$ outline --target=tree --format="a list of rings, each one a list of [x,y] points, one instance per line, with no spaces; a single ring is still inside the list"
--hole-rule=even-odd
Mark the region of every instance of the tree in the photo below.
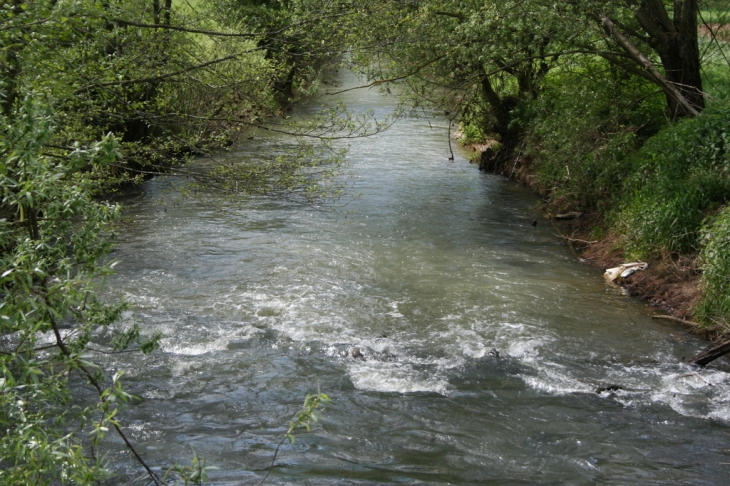
[[[390,42],[403,42],[411,45],[408,55],[399,57],[401,62],[413,57],[415,50],[430,45],[439,48],[445,57],[451,59],[468,50],[471,58],[486,64],[486,73],[507,73],[516,79],[519,92],[536,94],[540,79],[549,69],[549,60],[556,61],[558,57],[593,53],[603,57],[625,71],[643,77],[660,87],[666,95],[668,108],[672,118],[695,115],[704,108],[698,39],[698,0],[627,0],[609,3],[591,0],[570,0],[560,3],[533,0],[524,2],[488,2],[472,4],[439,0],[402,4],[388,11],[395,19],[395,31],[408,34]],[[451,19],[451,25],[437,22],[439,16]],[[493,98],[493,90],[485,85],[484,92],[487,97]],[[472,63],[470,71],[477,72],[478,63]],[[496,99],[489,104],[499,112]],[[664,73],[654,65],[657,59]]]
[[[43,154],[43,146],[52,137],[53,124],[48,107],[27,98],[12,120],[3,116],[0,137],[0,177],[3,195],[0,205],[0,257],[2,272],[0,276],[0,335],[3,341],[0,358],[0,483],[11,485],[35,484],[51,481],[87,483],[104,478],[105,468],[96,449],[107,428],[115,428],[134,454],[139,458],[115,418],[119,404],[128,399],[116,374],[107,387],[103,373],[88,359],[89,342],[94,331],[115,321],[125,307],[123,303],[105,304],[100,298],[98,280],[111,270],[111,265],[102,261],[110,250],[114,235],[108,225],[117,215],[119,207],[92,199],[91,179],[80,170],[87,167],[108,165],[119,156],[115,140],[111,135],[87,150],[77,149],[61,162]],[[89,383],[98,393],[98,403],[82,404],[72,400],[68,381],[77,377]],[[148,341],[140,339],[138,330],[131,329],[120,341],[119,350],[138,343],[145,352],[155,348],[157,336]],[[90,443],[82,440],[88,433],[91,437]]]
[[[406,3],[378,2],[362,11],[352,30],[359,53],[354,59],[365,73],[377,83],[402,82],[411,94],[415,104],[430,103],[444,110],[452,118],[460,114],[463,122],[481,125],[482,130],[496,135],[502,145],[497,164],[519,144],[521,126],[513,122],[512,112],[521,103],[528,102],[538,96],[542,81],[558,60],[571,33],[560,27],[562,19],[560,12],[539,2],[525,2],[509,1],[472,4],[449,0]]]
[[[465,2],[450,0],[426,0],[418,2],[370,2],[367,7],[355,8],[351,16],[353,40],[357,54],[352,58],[377,85],[398,81],[406,86],[416,103],[431,103],[451,114],[458,113],[467,124],[481,123],[483,131],[495,134],[501,148],[487,165],[496,171],[520,144],[522,121],[516,117],[519,106],[526,106],[540,95],[542,84],[553,68],[559,67],[561,72],[587,58],[602,58],[627,76],[635,76],[655,85],[665,94],[669,119],[696,115],[704,108],[697,26],[698,0],[624,0],[617,2],[590,0],[568,0],[556,3],[543,0],[484,2]]]
[[[700,54],[698,44],[698,0],[676,0],[669,2],[662,0],[625,0],[622,7],[609,8],[600,4],[590,4],[584,7],[586,14],[605,29],[618,52],[600,53],[607,59],[620,67],[647,79],[661,88],[665,95],[671,119],[697,115],[705,106],[702,84]],[[660,72],[654,65],[652,58],[658,57],[664,72]]]

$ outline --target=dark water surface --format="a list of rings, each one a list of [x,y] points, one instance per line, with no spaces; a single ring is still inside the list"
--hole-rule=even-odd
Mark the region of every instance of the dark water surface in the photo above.
[[[353,141],[349,157],[361,197],[336,213],[268,198],[249,198],[238,207],[219,208],[166,193],[166,180],[150,180],[139,194],[125,201],[127,219],[115,257],[121,261],[109,284],[111,293],[125,296],[134,306],[123,320],[166,335],[161,350],[150,356],[121,355],[110,366],[125,371],[124,384],[141,400],[127,407],[122,418],[143,455],[154,465],[188,464],[194,452],[218,469],[208,472],[212,484],[254,484],[264,475],[274,449],[306,395],[320,388],[335,400],[312,432],[281,448],[269,484],[730,484],[730,377],[723,365],[700,371],[680,363],[705,345],[671,324],[650,320],[653,310],[606,285],[599,271],[579,263],[535,210],[535,196],[501,177],[479,174],[461,152],[448,163],[447,120],[406,119],[378,137]],[[340,96],[352,109],[386,114],[394,102],[372,91],[356,90]],[[142,473],[131,458],[124,473],[131,479]],[[347,356],[357,346],[368,357],[365,362]],[[269,142],[249,142],[242,150],[256,152]],[[621,390],[596,394],[597,387],[620,384]],[[333,100],[324,96],[312,104]]]

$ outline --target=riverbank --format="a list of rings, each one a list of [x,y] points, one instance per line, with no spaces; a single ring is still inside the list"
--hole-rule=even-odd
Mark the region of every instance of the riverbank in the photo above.
[[[696,258],[684,257],[674,262],[670,259],[652,258],[645,259],[649,265],[647,269],[622,279],[620,285],[631,296],[643,300],[656,307],[659,315],[667,315],[673,317],[688,330],[703,337],[712,339],[722,334],[723,330],[718,327],[708,327],[692,322],[694,309],[701,297],[701,276]],[[578,219],[573,222],[556,222],[555,226],[581,261],[601,270],[613,268],[630,261],[621,247],[617,237],[609,236],[597,241],[589,239],[595,223],[588,219],[584,222]]]
[[[621,280],[620,286],[631,296],[642,300],[657,308],[657,315],[673,320],[689,331],[704,338],[714,340],[724,335],[727,331],[722,325],[696,321],[697,308],[703,297],[702,265],[698,252],[670,256],[646,255],[641,259],[650,265],[645,271],[637,272]],[[562,217],[555,211],[556,205],[551,193],[539,182],[540,178],[532,157],[520,154],[498,172],[529,187],[543,198],[542,211],[579,260],[601,270],[619,266],[624,263],[637,260],[635,256],[630,255],[625,244],[625,237],[607,222],[604,214],[596,210],[575,211],[567,217]],[[473,152],[472,163],[480,164],[481,154],[487,151],[492,143],[466,144],[467,150]]]
[[[726,369],[693,370],[682,362],[705,344],[647,316],[645,305],[607,289],[595,271],[566,257],[549,223],[531,227],[537,197],[501,177],[480,177],[456,149],[454,162],[447,162],[447,120],[435,113],[430,119],[406,117],[378,136],[352,140],[348,157],[358,196],[340,214],[266,197],[248,198],[219,212],[189,199],[162,209],[158,202],[166,192],[162,179],[146,183],[143,196],[128,202],[129,223],[117,242],[118,272],[108,278],[108,287],[133,303],[122,325],[143,321],[145,332],[163,332],[162,349],[155,356],[108,358],[124,374],[130,393],[144,398],[124,415],[128,423],[141,425],[140,445],[153,464],[189,461],[190,445],[211,465],[210,480],[218,483],[263,476],[292,416],[300,411],[303,397],[322,389],[337,403],[325,411],[317,428],[280,451],[270,477],[275,484],[348,480],[355,484],[390,484],[423,481],[437,485],[512,481],[526,483],[631,483],[637,477],[664,484],[722,480],[724,457],[711,453],[728,440],[724,418],[728,415]],[[354,112],[390,113],[396,101],[373,90],[346,90],[360,80],[343,71],[337,98],[322,94],[297,110],[311,113],[323,102],[348,104]],[[240,151],[263,151],[271,140],[253,139]],[[661,452],[660,456],[641,454],[646,448]],[[357,347],[366,359],[351,357]],[[383,424],[389,424],[390,435],[383,437]]]

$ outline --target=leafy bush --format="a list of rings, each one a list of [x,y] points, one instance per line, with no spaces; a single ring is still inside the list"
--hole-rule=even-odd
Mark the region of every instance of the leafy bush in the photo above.
[[[114,238],[109,225],[120,213],[117,206],[95,200],[91,195],[93,183],[88,168],[109,166],[119,157],[116,141],[111,134],[89,148],[77,148],[67,156],[55,157],[45,152],[44,145],[53,136],[52,109],[28,99],[12,121],[0,115],[0,269],[0,431],[0,483],[6,485],[45,484],[88,484],[105,478],[106,472],[96,450],[107,429],[118,426],[115,417],[119,404],[130,397],[122,390],[117,373],[108,388],[100,369],[89,362],[87,346],[94,332],[114,322],[124,309],[124,302],[107,305],[99,297],[98,281],[111,271],[111,263],[102,263],[108,255]],[[98,402],[87,407],[72,398],[68,382],[77,373],[98,390]],[[126,340],[125,345],[138,344],[149,351],[155,347],[155,342],[142,343],[137,332]]]
[[[700,117],[683,120],[669,127],[647,141],[643,147],[630,157],[630,173],[622,190],[624,197],[617,216],[618,223],[626,237],[625,243],[630,254],[637,257],[660,253],[671,254],[697,252],[700,248],[700,230],[703,219],[708,212],[718,208],[730,199],[730,139],[728,135],[728,122],[730,118],[730,108],[707,109]]]
[[[653,133],[664,124],[662,116],[663,97],[653,95],[654,89],[642,80],[629,78],[596,59],[585,59],[583,63],[564,68],[547,78],[543,93],[530,107],[531,120],[528,125],[529,138],[528,151],[535,161],[535,170],[539,189],[549,195],[551,205],[558,211],[569,209],[593,209],[606,210],[614,204],[628,170],[626,156],[638,148],[642,140]]]
[[[725,207],[714,221],[706,226],[703,231],[704,247],[700,255],[702,264],[704,289],[703,298],[695,310],[696,314],[700,321],[706,324],[716,324],[730,331],[730,207]]]
[[[460,141],[463,145],[468,145],[473,143],[477,143],[484,142],[487,138],[487,137],[482,128],[477,123],[462,122],[460,125],[461,136]]]

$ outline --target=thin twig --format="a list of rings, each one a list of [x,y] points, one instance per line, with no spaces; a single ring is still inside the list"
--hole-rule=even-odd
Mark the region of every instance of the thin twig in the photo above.
[[[692,327],[700,327],[700,325],[694,322],[686,320],[676,317],[668,315],[652,315],[651,317],[654,319],[664,319],[679,322]]]
[[[570,242],[577,242],[586,244],[590,245],[598,243],[600,241],[587,241],[585,240],[572,238],[564,235],[559,234],[555,235],[558,236]]]
[[[454,160],[454,156],[452,148],[451,139],[451,130],[452,122],[450,118],[449,120],[449,124],[447,130],[447,135],[449,148],[450,152],[450,156],[449,160],[453,161]]]
[[[261,486],[267,478],[272,470],[274,466],[275,460],[277,456],[279,450],[281,446],[287,438],[287,436],[284,436],[279,443],[278,443],[273,456],[270,466],[269,466],[265,475],[261,480],[256,486]]]
[[[152,481],[157,485],[167,485],[164,481],[158,477],[156,473],[146,463],[123,432],[118,424],[113,421],[111,422],[120,437],[124,442],[127,448],[135,457],[140,464],[144,467]],[[58,346],[64,356],[71,358],[72,354],[63,340],[57,323],[54,316],[49,311],[47,314]],[[101,401],[105,403],[107,400],[104,394],[104,390],[100,383],[95,379],[93,375],[84,365],[77,362],[77,371],[88,379],[89,383],[97,390]],[[50,306],[50,302],[46,304]]]

